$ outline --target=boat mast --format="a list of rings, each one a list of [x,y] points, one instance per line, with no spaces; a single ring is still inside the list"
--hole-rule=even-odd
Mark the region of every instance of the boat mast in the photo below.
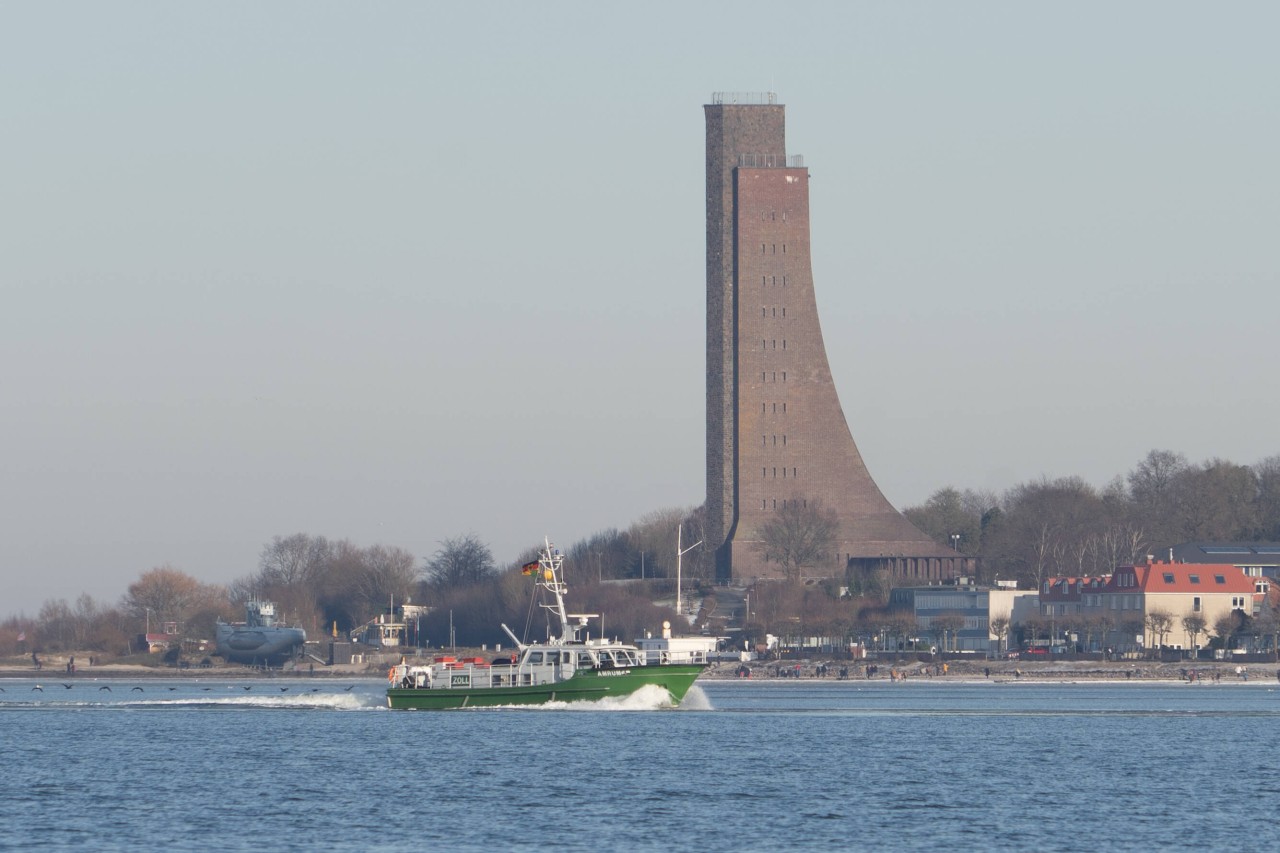
[[[588,619],[596,616],[596,614],[567,614],[564,598],[567,588],[563,573],[564,554],[550,544],[549,539],[544,539],[545,546],[540,556],[537,583],[551,593],[554,598],[554,603],[540,605],[552,612],[560,622],[561,630],[560,636],[550,641],[555,644],[564,644],[578,641],[578,633],[586,628]],[[571,620],[577,620],[576,624]]]
[[[677,616],[681,615],[681,603],[682,599],[681,590],[681,567],[683,553],[687,553],[702,544],[702,539],[698,542],[686,549],[681,550],[682,529],[682,525],[678,525],[677,552],[677,581],[676,612]]]

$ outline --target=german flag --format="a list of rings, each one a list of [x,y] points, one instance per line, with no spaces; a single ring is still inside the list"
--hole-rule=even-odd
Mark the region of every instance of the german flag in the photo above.
[[[539,560],[533,560],[521,566],[523,576],[524,575],[533,575],[537,570],[539,566]]]

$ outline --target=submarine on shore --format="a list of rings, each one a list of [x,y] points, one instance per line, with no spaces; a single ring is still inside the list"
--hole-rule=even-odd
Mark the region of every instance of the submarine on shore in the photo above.
[[[277,623],[275,604],[269,601],[251,600],[246,603],[246,618],[244,623],[226,623],[219,621],[215,629],[216,654],[228,661],[261,666],[278,666],[295,657],[305,644],[306,634],[303,628],[283,626]]]

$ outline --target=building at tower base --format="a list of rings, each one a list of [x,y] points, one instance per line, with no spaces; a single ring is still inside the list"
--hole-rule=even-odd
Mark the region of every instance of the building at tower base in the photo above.
[[[867,469],[850,432],[831,376],[818,317],[810,259],[809,174],[801,158],[786,155],[784,109],[772,93],[743,95],[717,94],[706,107],[707,291],[707,544],[715,549],[717,576],[723,580],[783,577],[785,567],[766,558],[761,531],[783,508],[834,512],[837,523],[833,549],[803,570],[813,576],[842,576],[849,572],[883,572],[913,584],[970,574],[971,561],[922,533],[887,501]]]

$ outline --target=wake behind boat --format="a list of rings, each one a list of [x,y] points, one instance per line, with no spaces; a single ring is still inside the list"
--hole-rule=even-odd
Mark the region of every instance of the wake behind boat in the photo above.
[[[514,661],[487,663],[477,658],[459,660],[440,656],[430,665],[411,665],[403,661],[389,672],[388,706],[393,709],[427,710],[490,706],[543,704],[554,701],[571,702],[629,695],[650,684],[662,687],[677,705],[707,665],[705,656],[689,662],[650,664],[636,646],[615,641],[589,638],[587,622],[594,614],[567,614],[564,601],[563,554],[547,542],[536,565],[536,585],[549,593],[553,603],[542,605],[560,621],[561,636],[533,644],[521,643],[504,623],[503,628],[516,643],[518,652]]]

